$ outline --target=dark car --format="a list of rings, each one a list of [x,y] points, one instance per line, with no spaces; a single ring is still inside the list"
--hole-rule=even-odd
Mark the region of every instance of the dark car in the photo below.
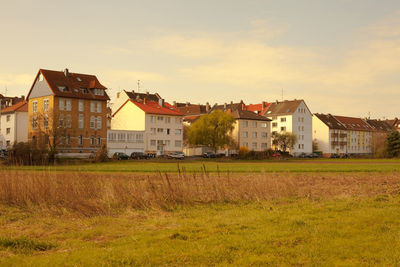
[[[213,152],[207,152],[203,153],[203,158],[215,158],[218,156]]]
[[[8,151],[6,150],[0,150],[0,158],[7,158],[8,156]]]
[[[148,159],[149,157],[149,155],[145,153],[141,152],[132,152],[130,156],[132,160],[133,159]]]
[[[340,158],[340,155],[336,154],[331,154],[330,158]]]
[[[118,160],[128,160],[129,158],[130,157],[126,154],[121,152],[115,152],[113,156],[113,159]]]

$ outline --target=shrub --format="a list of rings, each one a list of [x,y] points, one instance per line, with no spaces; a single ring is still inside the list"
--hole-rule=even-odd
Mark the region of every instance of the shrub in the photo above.
[[[13,147],[9,151],[7,162],[8,164],[19,165],[43,165],[55,162],[53,161],[49,162],[49,152],[47,148],[43,146],[39,146],[32,143],[26,142],[20,142],[18,143],[14,143]]]
[[[107,145],[103,145],[94,155],[93,160],[93,162],[105,162],[109,160],[108,155],[108,150],[106,146]]]

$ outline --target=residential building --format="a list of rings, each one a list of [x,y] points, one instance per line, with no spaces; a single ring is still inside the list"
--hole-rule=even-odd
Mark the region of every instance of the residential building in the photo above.
[[[117,130],[108,130],[107,137],[107,145],[109,158],[113,156],[115,152],[122,152],[130,156],[132,152],[144,152],[144,131],[139,131]]]
[[[194,122],[200,118],[200,116],[208,114],[211,109],[211,108],[208,102],[204,105],[198,104],[192,104],[188,102],[186,103],[178,103],[174,101],[173,106],[183,114],[183,123],[188,126],[189,126]]]
[[[147,153],[153,153],[158,155],[162,155],[168,153],[182,151],[183,145],[183,127],[182,122],[183,114],[156,94],[141,94],[123,91],[117,95],[116,103],[120,103],[120,106],[115,105],[111,126],[112,130],[144,131],[144,151]],[[122,103],[118,98],[122,98],[126,100]]]
[[[386,123],[394,129],[400,132],[400,119],[398,119],[397,117],[391,120],[385,120]]]
[[[107,115],[109,112],[107,108],[107,104],[109,97],[106,92],[107,88],[101,84],[95,75],[91,75],[78,73],[71,73],[67,68],[63,71],[59,71],[40,69],[37,74],[27,97],[29,118],[28,139],[33,142],[44,142],[51,146],[56,146],[60,156],[86,156],[98,150],[102,145],[106,145],[107,139]]]
[[[10,148],[14,143],[19,142],[28,142],[28,103],[24,101],[15,104],[7,107],[1,110],[1,115],[0,122],[1,120],[0,139],[0,147],[3,149]]]
[[[280,102],[278,101],[270,103],[262,102],[263,104],[249,105],[247,109],[271,119],[271,131],[272,135],[275,133],[280,133],[289,132],[294,133],[297,137],[297,141],[290,153],[296,156],[302,153],[312,153],[312,115],[304,100],[292,100],[290,101],[286,100]]]
[[[12,106],[18,103],[26,101],[24,96],[18,97],[7,97],[1,94],[0,95],[0,109],[4,109],[8,107]]]

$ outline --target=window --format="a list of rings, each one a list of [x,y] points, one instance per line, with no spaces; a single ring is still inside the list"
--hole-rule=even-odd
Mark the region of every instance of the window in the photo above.
[[[266,150],[268,148],[267,143],[261,143],[261,146],[262,150]]]
[[[83,136],[81,135],[79,135],[78,139],[78,143],[79,145],[83,145]]]
[[[98,116],[96,122],[96,127],[97,129],[101,129],[102,127],[102,120],[101,116]]]
[[[175,117],[175,122],[180,124],[181,122],[182,124],[182,118],[178,117],[176,119]]]
[[[157,119],[159,121],[163,121],[164,117],[160,116],[158,116]]]
[[[70,139],[71,141],[70,135],[67,135],[66,138],[66,144],[69,145],[70,145]]]
[[[96,139],[97,142],[96,143],[97,145],[101,145],[101,138],[98,136]]]
[[[45,129],[48,129],[48,116],[46,115],[44,116],[43,125]]]
[[[181,147],[182,141],[180,140],[175,140],[175,147]]]
[[[243,121],[243,127],[248,127],[248,121]]]
[[[267,132],[262,132],[261,135],[262,138],[267,138]]]
[[[164,131],[164,129],[162,128],[158,128],[157,131],[157,133],[163,133]]]
[[[10,128],[6,128],[6,134],[10,134],[10,130],[12,130]]]
[[[59,125],[60,127],[64,127],[64,114],[60,114],[59,117]]]
[[[43,107],[44,111],[48,111],[49,107],[49,99],[44,99],[44,106]]]
[[[69,88],[66,86],[58,86],[58,89],[62,92],[69,92]]]
[[[252,122],[252,127],[256,128],[257,126],[257,122],[255,121]]]
[[[302,131],[304,131],[304,126],[302,126]]]
[[[281,127],[280,130],[282,131],[286,131],[286,127]]]
[[[78,121],[78,128],[83,129],[84,127],[84,116],[83,114],[79,114]]]
[[[32,104],[32,110],[33,112],[37,112],[37,103],[38,105],[37,101],[33,101]]]
[[[88,93],[88,89],[86,88],[80,88],[81,92],[81,93],[86,94]]]
[[[37,117],[33,117],[32,120],[32,128],[35,129],[39,126],[38,125]]]
[[[66,128],[71,128],[72,126],[72,121],[71,114],[67,114],[66,117],[66,119],[65,124]]]
[[[252,145],[252,149],[255,150],[257,149],[257,142],[253,142]]]
[[[278,123],[277,125],[277,122],[273,122],[272,125],[272,127],[277,127]]]
[[[247,138],[248,136],[248,132],[242,132],[242,136],[243,138]]]
[[[170,129],[168,127],[166,130],[165,128],[165,132],[168,136],[170,133]]]
[[[98,101],[96,104],[97,108],[96,109],[97,113],[101,113],[102,111],[102,105],[101,107],[102,102]]]
[[[156,140],[150,140],[150,146],[156,146]]]
[[[165,121],[166,123],[170,123],[171,122],[171,118],[169,117],[165,117]]]
[[[154,134],[152,135],[156,134],[156,128],[152,128],[150,129],[151,133],[152,134]]]
[[[90,104],[90,112],[93,112],[94,114],[96,107],[96,102],[95,101],[91,101]]]
[[[301,149],[301,145],[299,144],[298,143],[298,148]]]
[[[84,110],[84,100],[79,100],[78,103],[78,110],[79,112],[83,112]]]
[[[176,129],[175,131],[175,135],[181,135],[182,131],[181,129]]]
[[[252,138],[257,138],[257,132],[252,132]]]
[[[64,110],[64,106],[66,106],[64,104],[65,102],[63,98],[60,98],[59,101],[59,110]]]
[[[286,122],[286,118],[284,117],[282,118],[280,118],[281,123],[282,122]]]
[[[155,122],[155,116],[150,116],[150,122]]]
[[[66,99],[66,109],[67,111],[71,111],[72,108],[71,99]]]
[[[103,96],[104,94],[104,90],[100,89],[93,89],[94,96],[95,95]]]
[[[245,142],[243,144],[244,147],[248,148],[248,144],[249,143]]]
[[[6,143],[7,147],[10,147],[11,143],[10,140],[7,140]]]
[[[261,124],[261,128],[267,128],[267,123],[266,122],[262,122]]]
[[[91,136],[90,139],[90,145],[93,146],[94,144],[94,138],[95,140],[94,136]]]
[[[95,118],[96,117],[92,116],[90,118],[90,128],[93,129],[95,128]]]
[[[6,117],[6,121],[9,122],[11,117],[11,115],[7,115]]]

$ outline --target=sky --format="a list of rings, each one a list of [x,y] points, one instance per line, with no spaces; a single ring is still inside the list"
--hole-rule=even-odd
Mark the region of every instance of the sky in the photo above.
[[[39,68],[61,70],[68,68],[71,72],[95,74],[103,85],[109,88],[109,94],[113,99],[119,90],[135,90],[157,92],[169,102],[214,103],[236,102],[242,100],[247,104],[286,99],[304,99],[312,112],[362,117],[391,118],[400,117],[400,1],[380,0],[308,0],[298,1],[214,0],[114,1],[0,0],[0,94],[13,95],[27,95]]]

